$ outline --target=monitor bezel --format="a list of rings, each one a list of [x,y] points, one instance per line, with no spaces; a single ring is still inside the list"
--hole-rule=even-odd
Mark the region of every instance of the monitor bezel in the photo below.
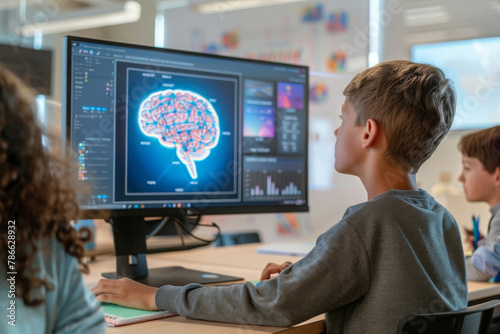
[[[71,139],[71,107],[71,77],[72,53],[71,46],[73,42],[78,42],[102,44],[113,46],[172,53],[212,58],[280,66],[289,66],[306,70],[306,78],[304,94],[306,106],[304,134],[305,140],[304,150],[305,164],[305,203],[301,205],[268,205],[212,206],[203,207],[197,206],[192,207],[158,208],[144,208],[96,209],[80,207],[82,218],[141,217],[160,217],[167,216],[184,218],[188,216],[207,215],[236,214],[280,213],[287,212],[309,212],[308,171],[309,109],[309,66],[302,65],[236,57],[198,52],[166,48],[161,48],[145,45],[82,37],[68,35],[63,37],[63,50],[62,101],[61,115],[62,125],[61,147],[68,149]]]

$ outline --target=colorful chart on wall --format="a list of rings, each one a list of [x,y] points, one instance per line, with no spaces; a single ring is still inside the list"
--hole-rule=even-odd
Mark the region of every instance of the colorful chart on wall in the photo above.
[[[326,30],[331,33],[335,33],[344,32],[347,30],[348,22],[348,13],[345,11],[335,11],[330,13],[329,12],[326,22]]]
[[[327,85],[323,82],[315,82],[310,85],[310,90],[309,97],[311,101],[317,103],[325,101],[328,94],[328,89]]]
[[[213,14],[200,14],[184,7],[165,10],[166,34],[165,39],[166,47],[213,53],[247,58],[307,65],[313,71],[332,73],[356,73],[367,67],[368,51],[368,36],[359,36],[360,32],[367,31],[369,0],[357,0],[352,2],[338,3],[326,1],[307,1],[288,4],[242,10],[227,11]]]

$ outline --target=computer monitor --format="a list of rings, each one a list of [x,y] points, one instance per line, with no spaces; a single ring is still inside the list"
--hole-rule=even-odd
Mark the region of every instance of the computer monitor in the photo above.
[[[307,147],[308,141],[308,68],[304,66],[261,61],[66,36],[63,49],[63,126],[68,144],[78,165],[77,182],[90,188],[90,196],[79,201],[83,212],[94,215],[105,211],[110,213],[117,258],[117,276],[150,277],[145,260],[145,217],[175,217],[182,220],[187,216],[212,214],[290,212],[308,211]]]

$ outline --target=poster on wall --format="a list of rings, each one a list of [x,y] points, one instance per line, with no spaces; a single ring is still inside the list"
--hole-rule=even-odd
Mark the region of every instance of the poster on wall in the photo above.
[[[165,10],[165,47],[263,60],[308,65],[312,71],[330,73],[357,73],[368,66],[368,34],[367,29],[369,0],[356,0],[340,4],[327,1],[307,1],[269,6],[237,10],[206,14],[198,12],[188,6]],[[367,35],[360,38],[360,33]]]

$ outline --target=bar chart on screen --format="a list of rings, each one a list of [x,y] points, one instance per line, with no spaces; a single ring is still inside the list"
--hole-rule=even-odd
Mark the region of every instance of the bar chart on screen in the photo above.
[[[300,197],[303,191],[302,186],[303,186],[301,180],[295,175],[297,175],[296,171],[265,171],[250,171],[245,174],[245,193],[246,197],[257,199],[258,198],[268,198],[272,197],[283,198],[287,198]]]

